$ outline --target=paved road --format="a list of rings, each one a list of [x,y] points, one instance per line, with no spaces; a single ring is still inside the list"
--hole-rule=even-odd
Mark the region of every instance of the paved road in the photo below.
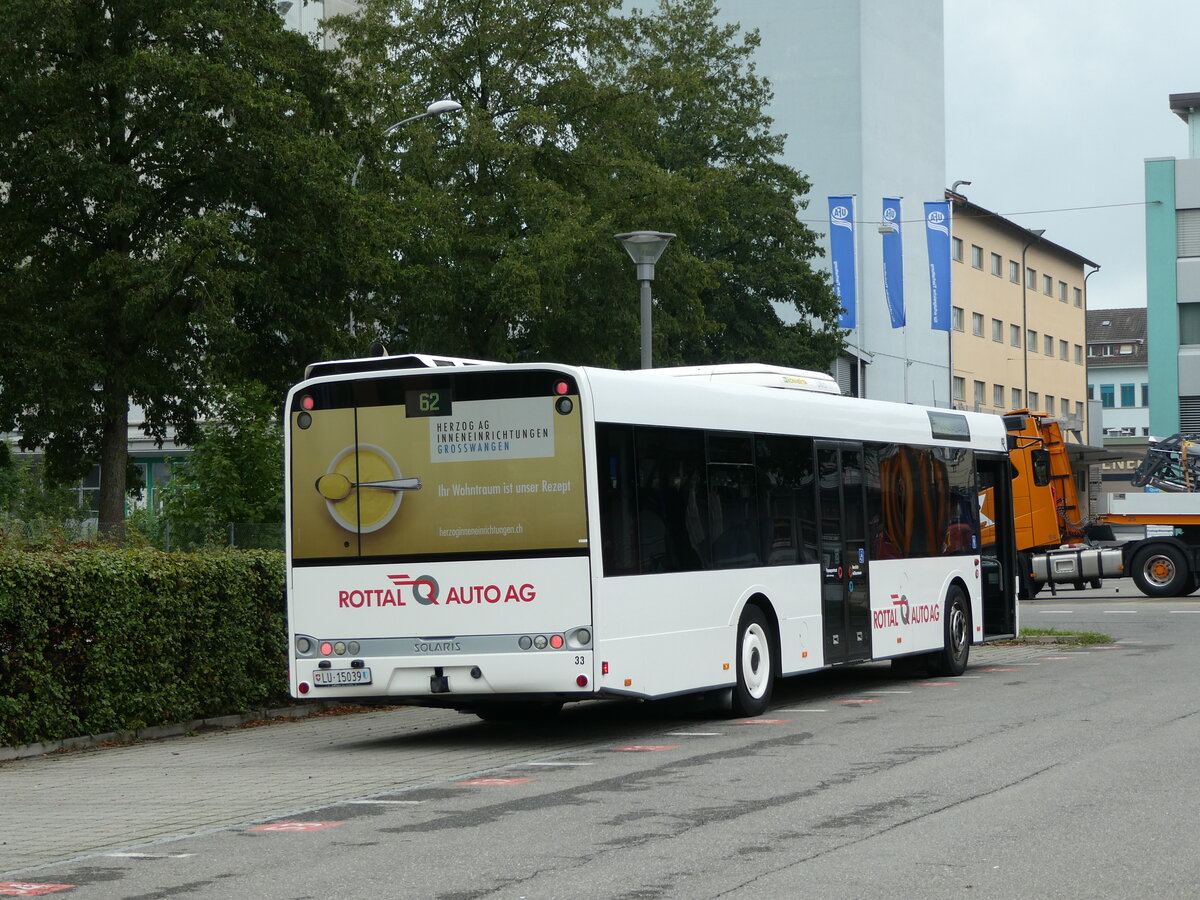
[[[1120,639],[1115,645],[1067,650],[1024,645],[976,648],[966,677],[943,681],[898,679],[878,664],[791,680],[761,722],[728,721],[695,704],[597,703],[570,709],[553,729],[500,729],[454,713],[408,709],[305,720],[0,764],[0,897],[8,883],[61,885],[65,897],[438,897],[445,898],[894,896],[1079,897],[1189,897],[1200,893],[1200,862],[1192,852],[1197,800],[1192,764],[1200,744],[1200,678],[1195,671],[1200,599],[1157,602],[1109,589],[1047,596],[1023,607],[1025,625],[1102,630]]]

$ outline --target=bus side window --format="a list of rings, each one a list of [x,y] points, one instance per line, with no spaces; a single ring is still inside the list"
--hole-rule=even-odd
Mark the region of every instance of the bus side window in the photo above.
[[[754,441],[759,500],[758,504],[764,561],[767,565],[786,565],[817,562],[816,535],[815,484],[812,441],[802,437],[761,435]]]
[[[597,426],[597,482],[600,488],[600,503],[602,554],[605,576],[636,574],[640,569],[636,481],[636,469],[632,426],[601,424]]]

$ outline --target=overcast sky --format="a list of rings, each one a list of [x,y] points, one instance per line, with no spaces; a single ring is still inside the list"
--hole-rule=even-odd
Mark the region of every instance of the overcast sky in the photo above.
[[[1087,283],[1090,308],[1145,306],[1144,159],[1188,156],[1188,128],[1169,108],[1169,94],[1200,92],[1200,2],[1191,0],[945,0],[947,181],[972,180],[960,190],[977,204],[1029,228],[1046,228],[1046,237],[1102,265]]]

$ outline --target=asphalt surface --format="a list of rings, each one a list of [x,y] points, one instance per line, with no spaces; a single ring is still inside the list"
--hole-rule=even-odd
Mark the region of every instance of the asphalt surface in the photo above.
[[[790,680],[779,688],[772,710],[759,721],[727,720],[702,704],[591,703],[570,708],[555,726],[535,729],[498,728],[457,713],[407,708],[285,722],[0,763],[0,896],[50,892],[89,897],[513,897],[1127,897],[1200,895],[1200,864],[1192,851],[1198,798],[1191,770],[1200,739],[1200,676],[1195,675],[1200,599],[1150,602],[1133,590],[1044,595],[1021,609],[1025,626],[1104,630],[1119,641],[1097,647],[1010,645],[973,648],[971,666],[961,680],[896,679],[882,663]]]

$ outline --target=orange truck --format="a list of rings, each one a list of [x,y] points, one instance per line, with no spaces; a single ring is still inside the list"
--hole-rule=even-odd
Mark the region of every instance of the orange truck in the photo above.
[[[1153,444],[1134,476],[1135,486],[1152,485],[1162,492],[1113,494],[1106,513],[1088,517],[1081,507],[1059,422],[1044,413],[1021,409],[1004,415],[1014,470],[1012,488],[1021,595],[1031,597],[1047,585],[1100,586],[1102,578],[1131,577],[1141,592],[1150,597],[1182,596],[1200,588],[1200,478],[1193,479],[1189,451],[1200,469],[1200,445],[1180,436]],[[1163,535],[1122,542],[1113,541],[1112,525],[1158,526]]]

